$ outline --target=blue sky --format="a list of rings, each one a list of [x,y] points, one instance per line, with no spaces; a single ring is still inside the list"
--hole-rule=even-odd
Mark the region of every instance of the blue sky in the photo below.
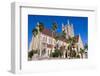
[[[74,33],[75,35],[79,35],[79,33],[81,37],[84,44],[87,43],[88,43],[88,17],[82,17],[74,16],[76,17],[72,16],[58,16],[44,15],[28,15],[28,47],[32,38],[32,28],[33,30],[36,26],[37,22],[42,22],[44,24],[45,28],[51,29],[52,23],[55,22],[59,25],[58,26],[57,32],[61,32],[62,28],[62,22],[64,25],[67,24],[68,19],[70,24],[72,23],[74,28]]]

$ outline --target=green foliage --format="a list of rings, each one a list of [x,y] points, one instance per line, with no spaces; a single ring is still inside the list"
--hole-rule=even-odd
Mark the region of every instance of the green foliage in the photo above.
[[[44,28],[44,24],[41,22],[39,22],[39,25],[36,25],[39,27],[39,31],[42,32]],[[34,37],[38,34],[38,29],[36,28],[32,30],[32,33]]]
[[[32,58],[33,54],[33,51],[29,51],[28,53],[28,57],[31,58]]]
[[[32,32],[32,33],[34,37],[38,34],[38,30],[37,29],[33,29]]]
[[[44,24],[41,22],[39,22],[38,28],[39,26],[39,31],[42,32],[44,28]]]
[[[57,27],[58,27],[56,22],[53,22],[52,26],[52,30],[55,31],[56,31]]]
[[[85,44],[84,49],[88,49],[88,44]]]
[[[28,57],[31,58],[33,57],[31,56],[35,56],[33,55],[38,53],[38,50],[32,50],[28,52]]]
[[[81,54],[85,52],[85,50],[81,48],[80,47],[80,52]]]
[[[59,38],[59,36],[56,35],[55,38],[56,42]]]
[[[77,43],[77,39],[74,37],[70,37],[67,39],[67,43],[73,44],[71,43]]]
[[[62,31],[62,37],[66,38],[66,34],[65,31]]]
[[[62,50],[55,49],[57,50],[54,50],[53,54],[52,52],[50,56],[53,57],[60,57],[64,54],[60,51]]]
[[[77,55],[76,58],[80,58],[80,55]]]
[[[67,43],[72,44],[73,40],[74,39],[70,37],[67,39]]]
[[[71,57],[76,57],[76,52],[74,51],[71,52]]]
[[[83,54],[85,53],[85,49],[80,48],[80,53],[83,59]]]

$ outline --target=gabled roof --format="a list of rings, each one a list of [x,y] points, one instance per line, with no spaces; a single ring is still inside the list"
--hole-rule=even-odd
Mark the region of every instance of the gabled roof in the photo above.
[[[52,31],[51,31],[48,29],[44,28],[44,31],[43,29],[42,34],[48,35],[48,36],[52,37]]]

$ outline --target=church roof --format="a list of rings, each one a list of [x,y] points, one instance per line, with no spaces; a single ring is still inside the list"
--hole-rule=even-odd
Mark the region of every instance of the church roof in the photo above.
[[[48,29],[45,28],[42,32],[42,34],[48,35],[48,36],[52,37],[52,31]],[[66,39],[65,38],[60,36],[58,39],[59,40],[64,41],[65,43]],[[54,39],[56,35],[59,35],[57,34],[53,34]]]
[[[43,29],[42,33],[51,37],[52,37],[52,31],[51,31],[48,29],[44,28],[44,31]]]
[[[52,37],[52,31],[46,28],[44,28],[44,31],[43,29],[42,34],[44,34],[48,36]],[[61,36],[59,36],[58,40],[60,40],[64,42],[67,42],[67,39]],[[75,43],[76,42],[80,41],[79,40],[79,35],[78,35],[74,36]],[[56,35],[60,35],[58,34],[53,34],[54,39]]]

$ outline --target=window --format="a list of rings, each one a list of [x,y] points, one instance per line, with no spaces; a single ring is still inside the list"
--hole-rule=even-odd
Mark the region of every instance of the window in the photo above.
[[[45,36],[43,36],[43,40],[42,38],[43,42],[47,42],[47,37]]]
[[[52,44],[52,39],[50,37],[48,40],[49,45],[50,44]]]

